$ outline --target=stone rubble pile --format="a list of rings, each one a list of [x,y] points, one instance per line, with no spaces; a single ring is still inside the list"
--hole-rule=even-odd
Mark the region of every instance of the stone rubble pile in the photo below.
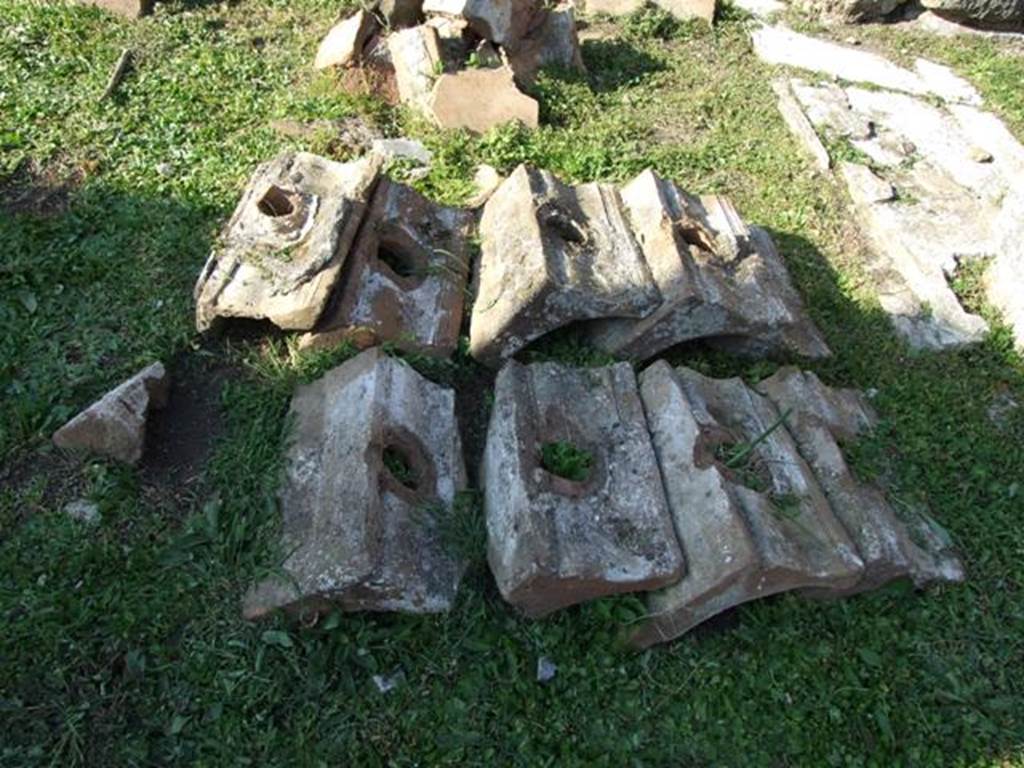
[[[257,169],[195,288],[197,328],[202,331],[224,318],[266,319],[286,330],[304,331],[300,345],[324,347],[348,340],[364,347],[390,340],[401,348],[448,357],[456,348],[468,284],[477,288],[469,326],[470,354],[495,367],[547,333],[578,322],[596,347],[639,362],[680,343],[700,339],[748,354],[789,353],[817,359],[830,352],[806,312],[766,231],[746,226],[727,199],[714,195],[696,198],[647,170],[620,190],[609,184],[566,185],[548,172],[520,166],[506,180],[486,179],[497,186],[483,207],[479,225],[480,255],[473,273],[469,251],[475,219],[471,211],[436,205],[408,187],[382,177],[380,160],[373,155],[345,165],[304,153],[288,153]]]
[[[919,59],[912,73],[874,54],[801,35],[779,28],[765,27],[755,33],[755,49],[769,61],[835,75],[841,82],[813,84],[798,78],[780,79],[774,86],[785,121],[822,173],[834,168],[851,196],[854,211],[874,255],[872,269],[882,306],[898,331],[914,348],[940,349],[978,342],[989,332],[987,322],[962,307],[950,283],[971,261],[988,260],[981,279],[989,301],[1000,310],[1015,333],[1018,347],[1024,350],[1024,149],[995,115],[980,108],[981,99],[971,86],[944,67]],[[846,84],[842,81],[864,82],[868,87]]]
[[[402,102],[416,109],[443,128],[462,128],[481,133],[503,123],[517,120],[531,128],[538,125],[539,104],[520,90],[532,85],[541,69],[551,67],[584,73],[572,4],[550,6],[538,0],[400,0],[379,4],[374,10],[361,10],[336,25],[322,41],[314,63],[315,68],[359,67],[392,84]]]

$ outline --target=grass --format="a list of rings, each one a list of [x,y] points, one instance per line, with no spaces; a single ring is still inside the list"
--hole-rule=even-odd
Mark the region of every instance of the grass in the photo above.
[[[562,478],[577,482],[583,482],[588,478],[593,464],[593,454],[567,441],[557,441],[542,444],[541,449],[541,466],[550,473]]]
[[[7,765],[701,765],[1024,766],[1024,487],[1024,407],[990,420],[993,403],[1024,402],[1024,369],[1005,328],[984,308],[996,331],[984,344],[958,352],[914,355],[895,338],[859,266],[862,246],[837,187],[814,177],[775,111],[769,69],[753,58],[742,21],[729,12],[713,32],[647,15],[625,21],[583,49],[591,80],[543,76],[536,87],[547,125],[534,133],[508,128],[483,137],[440,134],[401,112],[341,92],[331,76],[308,68],[318,41],[339,9],[325,0],[246,0],[235,5],[168,0],[151,19],[132,25],[80,6],[6,0],[0,37],[0,178],[33,167],[42,181],[75,180],[64,207],[47,216],[0,213],[0,392],[0,616],[0,763]],[[918,596],[899,586],[831,604],[789,595],[744,606],[731,632],[701,632],[637,655],[621,649],[620,633],[643,612],[636,598],[597,601],[536,623],[520,618],[499,599],[484,563],[479,500],[471,493],[458,503],[451,534],[474,558],[454,611],[438,618],[332,614],[313,626],[242,622],[239,597],[275,561],[276,501],[290,392],[353,353],[299,353],[292,340],[260,333],[207,342],[192,333],[191,285],[254,164],[287,147],[335,151],[327,138],[278,137],[271,120],[340,118],[362,113],[384,131],[421,137],[436,155],[420,190],[449,203],[467,199],[476,162],[489,162],[505,172],[524,160],[549,168],[567,180],[625,180],[649,165],[694,192],[726,192],[748,220],[769,228],[835,357],[813,367],[828,383],[872,389],[882,423],[874,436],[850,447],[856,471],[881,481],[907,507],[925,503],[962,548],[969,582]],[[47,434],[103,391],[153,359],[219,362],[230,369],[216,393],[224,417],[211,453],[185,483],[96,461],[70,462],[47,446]],[[991,40],[938,41],[875,28],[850,31],[892,51],[928,51],[969,76],[1022,136],[1021,59]],[[489,376],[466,356],[464,346],[451,361],[409,358],[422,373],[457,389],[461,402]],[[671,359],[714,375],[768,376],[775,366],[692,347],[671,352]],[[532,348],[529,358],[603,362],[569,331]],[[110,68],[126,45],[136,51],[134,66],[113,98],[99,101]],[[103,522],[91,529],[61,513],[77,497],[97,502]],[[486,423],[487,397],[463,416],[473,435]],[[544,686],[534,680],[541,655],[558,665],[557,677]],[[404,682],[382,695],[371,678],[399,671]]]

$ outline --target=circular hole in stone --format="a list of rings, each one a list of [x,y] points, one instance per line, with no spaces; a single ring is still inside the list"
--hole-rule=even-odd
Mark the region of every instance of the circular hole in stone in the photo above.
[[[380,261],[387,265],[390,270],[400,277],[407,278],[413,277],[417,275],[418,267],[415,260],[403,249],[397,248],[392,245],[385,244],[381,244],[378,250],[377,256]]]
[[[383,464],[388,473],[401,485],[413,491],[417,490],[419,486],[419,479],[418,474],[405,450],[398,446],[393,444],[385,447],[383,453]]]
[[[429,260],[416,243],[401,234],[389,233],[380,237],[377,248],[376,257],[377,261],[400,287],[407,289],[415,289],[428,277]]]
[[[271,185],[257,204],[258,210],[263,214],[269,217],[280,217],[289,215],[294,212],[294,205],[292,201],[292,195],[283,189],[275,185]]]
[[[551,474],[574,483],[583,483],[589,479],[594,466],[594,457],[592,453],[567,441],[556,441],[542,444],[541,449],[541,467]]]

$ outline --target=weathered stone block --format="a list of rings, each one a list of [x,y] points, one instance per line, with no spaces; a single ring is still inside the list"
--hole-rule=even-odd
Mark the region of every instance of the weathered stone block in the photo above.
[[[427,101],[427,110],[442,129],[465,129],[478,133],[484,133],[497,126],[511,122],[518,121],[531,128],[537,127],[539,119],[539,105],[537,101],[519,91],[515,84],[511,70],[504,67],[489,69],[467,69],[451,74],[443,74],[439,76]]]
[[[360,10],[351,16],[335,25],[319,45],[313,68],[322,69],[333,66],[344,66],[358,61],[366,42],[379,30],[379,24],[373,15],[364,10]]]
[[[859,582],[865,567],[845,529],[834,515],[826,497],[770,401],[750,389],[739,379],[712,380],[686,368],[673,369],[661,360],[641,373],[640,390],[673,519],[688,569],[683,580],[647,596],[649,618],[635,633],[631,642],[641,647],[675,638],[719,612],[748,601],[787,590],[814,587],[842,592]]]
[[[488,532],[488,558],[502,596],[532,618],[600,596],[655,588],[678,580],[684,566],[670,520],[632,369],[625,363],[597,369],[576,369],[549,363],[524,366],[511,360],[499,373],[482,469]],[[558,476],[542,466],[543,445],[560,442],[589,452],[593,459],[586,476],[575,480]]]
[[[400,29],[413,26],[419,23],[422,18],[422,12],[423,0],[379,0],[376,11],[383,19],[390,29]]]
[[[944,533],[926,516],[908,511],[902,520],[895,512],[880,489],[857,481],[847,466],[839,445],[876,425],[876,417],[863,396],[855,390],[826,387],[815,374],[785,367],[758,385],[758,389],[772,401],[780,412],[787,413],[786,427],[795,440],[801,456],[811,468],[825,493],[833,510],[851,537],[864,563],[864,574],[849,592],[860,592],[875,588],[893,579],[909,577],[920,587],[934,581],[962,581],[964,571],[956,555],[943,543]],[[836,596],[838,592],[831,588],[826,596]]]
[[[943,17],[974,26],[990,29],[1017,31],[1024,31],[1024,0],[922,0],[922,5]]]
[[[534,23],[541,4],[536,0],[425,0],[423,7],[425,13],[461,17],[467,20],[474,32],[486,40],[505,46],[512,45],[526,34]]]
[[[546,333],[576,321],[608,317],[644,317],[657,308],[661,297],[627,224],[616,190],[609,185],[592,183],[573,187],[562,184],[551,173],[519,166],[493,194],[484,207],[480,226],[481,244],[478,291],[471,319],[471,353],[479,360],[494,365]]]
[[[284,330],[306,330],[312,328],[320,315],[339,276],[378,177],[380,158],[374,155],[345,165],[302,152],[285,154],[257,168],[219,242],[206,263],[195,288],[197,329],[204,331],[218,318],[267,319]]]
[[[328,603],[350,610],[395,611],[426,613],[448,610],[454,599],[464,566],[446,541],[445,530],[457,493],[465,487],[466,478],[454,412],[454,392],[425,380],[406,364],[374,348],[336,368],[312,384],[296,388],[290,411],[293,427],[280,503],[284,519],[284,572],[257,585],[245,596],[244,615],[255,619],[275,609],[318,610]]]
[[[392,341],[402,348],[447,356],[453,352],[457,344],[469,267],[469,235],[473,217],[470,212],[433,203],[411,188],[385,179],[378,184],[372,203],[348,259],[335,297],[314,330],[301,340],[301,346],[329,346],[348,338],[364,345]]]
[[[53,442],[60,448],[71,450],[84,450],[131,464],[138,463],[144,451],[147,418],[151,410],[161,408],[166,404],[170,385],[164,366],[158,362],[145,368],[109,392],[58,430],[53,436]]]
[[[425,24],[394,32],[387,37],[387,44],[394,70],[395,80],[401,101],[421,110],[427,109],[430,95],[436,79],[444,61],[439,37],[436,29],[432,25]]]
[[[587,72],[580,51],[573,7],[566,5],[543,11],[542,21],[524,37],[507,47],[508,62],[517,82],[525,87],[532,85],[539,71],[545,68],[555,68],[566,71]]]
[[[759,228],[748,228],[727,199],[716,194],[695,198],[647,170],[621,190],[621,198],[646,261],[664,300],[659,309],[641,319],[615,318],[594,323],[590,336],[597,347],[620,356],[643,361],[678,343],[700,338],[716,340],[731,348],[758,355],[783,352],[818,358],[831,353],[809,317],[768,234]]]

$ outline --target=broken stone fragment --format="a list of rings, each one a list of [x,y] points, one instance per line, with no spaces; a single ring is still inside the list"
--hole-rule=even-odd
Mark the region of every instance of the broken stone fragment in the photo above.
[[[370,150],[380,155],[387,161],[400,160],[408,160],[422,166],[429,166],[433,158],[433,154],[421,141],[404,138],[387,139],[381,138],[373,140]]]
[[[875,21],[880,21],[891,15],[896,9],[905,4],[908,0],[802,0],[796,4],[802,11],[816,13],[831,19],[848,23]]]
[[[199,277],[195,289],[197,330],[204,331],[218,318],[266,319],[285,330],[306,330],[313,327],[326,304],[357,231],[378,176],[381,159],[373,154],[352,163],[339,163],[307,153],[287,153],[259,167],[253,175],[233,215]]]
[[[671,513],[688,570],[683,579],[646,597],[649,618],[636,631],[630,641],[639,648],[673,639],[720,612],[750,600],[793,589],[814,587],[841,592],[857,584],[865,566],[814,476],[771,402],[736,379],[713,380],[686,368],[672,369],[665,361],[657,361],[640,375],[640,390]]]
[[[614,16],[619,16],[630,15],[640,10],[645,5],[645,0],[585,0],[583,5],[589,14],[606,14]]]
[[[387,45],[394,70],[396,84],[401,101],[421,110],[426,109],[435,80],[444,65],[439,36],[435,28],[430,25],[425,24],[394,32],[387,37]]]
[[[315,69],[322,69],[333,66],[345,66],[358,61],[364,46],[370,38],[380,28],[376,18],[365,10],[360,10],[351,16],[333,27],[321,43],[317,52],[314,64]]]
[[[780,79],[772,81],[772,86],[777,98],[777,105],[783,119],[790,131],[809,155],[818,171],[827,172],[831,166],[831,160],[827,151],[810,121],[793,95],[789,81],[785,79]]]
[[[465,129],[478,133],[485,133],[494,127],[518,120],[529,128],[536,128],[539,123],[539,105],[537,101],[519,91],[515,84],[511,70],[503,67],[488,69],[469,69],[450,74],[443,74],[439,76],[427,101],[427,109],[439,126],[445,129]]]
[[[404,349],[449,356],[457,345],[469,265],[469,234],[473,218],[469,211],[434,204],[409,187],[384,179],[379,183],[371,205],[349,257],[335,297],[314,330],[302,338],[299,346],[328,347],[347,339],[363,346],[389,341]]]
[[[423,7],[424,13],[464,18],[476,34],[484,39],[503,46],[512,45],[526,34],[535,22],[540,5],[536,0],[425,0]]]
[[[145,446],[146,425],[150,411],[166,406],[170,383],[163,364],[157,362],[148,366],[109,392],[58,430],[53,436],[53,442],[60,448],[70,450],[83,450],[130,464],[135,464],[141,459]]]
[[[648,169],[623,188],[620,194],[633,229],[663,299],[660,308],[640,319],[618,318],[598,321],[591,325],[590,338],[597,347],[618,356],[643,361],[677,344],[699,338],[717,340],[732,349],[749,354],[792,353],[814,358],[830,355],[829,349],[806,313],[785,268],[766,231],[747,227],[727,199],[717,195],[693,197]]]
[[[527,35],[506,47],[508,62],[517,82],[525,88],[533,84],[540,70],[547,68],[553,68],[585,74],[586,70],[580,51],[573,6],[564,5],[542,12],[543,21],[535,26]]]
[[[716,8],[716,0],[654,0],[655,4],[678,19],[684,21],[695,19],[705,22],[709,25],[713,24]]]
[[[610,185],[591,183],[572,187],[564,184],[548,172],[520,166],[504,181],[484,206],[480,227],[481,247],[477,294],[471,318],[470,351],[475,358],[492,366],[511,356],[542,335],[577,321],[609,317],[645,317],[657,308],[661,298],[645,260],[630,231],[616,189]]]
[[[973,26],[989,29],[1013,31],[1024,31],[1024,0],[922,0],[921,4],[940,16]]]
[[[785,426],[795,439],[800,454],[814,472],[834,511],[853,541],[864,564],[863,576],[848,592],[860,592],[876,588],[894,579],[910,577],[918,588],[935,581],[958,582],[963,580],[963,567],[947,544],[935,544],[943,539],[933,521],[920,514],[906,513],[907,522],[899,518],[880,489],[857,481],[847,466],[839,445],[874,427],[877,419],[863,395],[855,390],[829,388],[815,374],[785,367],[758,385],[758,390],[769,398],[781,413],[788,413]],[[826,596],[837,596],[837,590],[829,589]]]
[[[344,610],[395,611],[430,614],[451,608],[464,567],[445,538],[457,493],[465,488],[466,478],[454,412],[454,392],[425,380],[406,364],[374,348],[335,368],[314,383],[297,387],[291,406],[292,439],[286,457],[286,472],[280,499],[284,528],[282,573],[251,588],[244,601],[244,615],[251,620],[283,607],[293,612],[320,610],[333,603]]]
[[[77,0],[82,4],[95,6],[131,19],[136,19],[148,14],[152,11],[154,4],[154,0]]]
[[[476,192],[466,205],[469,209],[476,209],[482,207],[505,179],[494,167],[487,164],[480,164],[475,171],[473,181]]]
[[[632,369],[623,363],[603,368],[578,369],[551,363],[524,366],[511,360],[498,375],[482,470],[488,537],[488,560],[503,598],[531,617],[540,617],[559,609],[602,596],[655,588],[678,580],[684,566],[668,512]],[[581,471],[567,478],[542,461],[546,445],[583,452],[590,460],[575,467]]]

